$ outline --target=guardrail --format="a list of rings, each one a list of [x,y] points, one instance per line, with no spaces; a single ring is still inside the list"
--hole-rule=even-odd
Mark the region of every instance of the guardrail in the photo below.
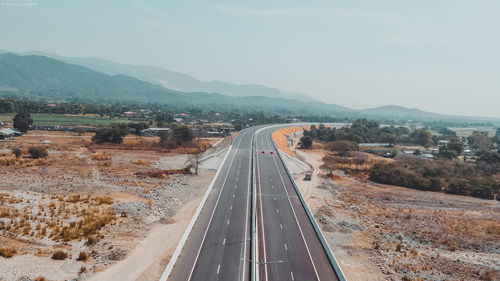
[[[302,205],[305,210],[310,221],[321,243],[337,276],[340,281],[346,281],[345,277],[328,244],[312,213],[310,211],[303,197],[302,196],[300,191],[295,182],[291,173],[288,169],[281,155],[281,151],[276,145],[274,141],[271,136],[271,139],[273,146],[277,152],[279,158],[282,163],[289,178],[295,190]]]

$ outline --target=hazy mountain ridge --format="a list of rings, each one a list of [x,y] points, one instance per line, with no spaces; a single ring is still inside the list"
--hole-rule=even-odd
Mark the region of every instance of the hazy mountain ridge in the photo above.
[[[111,102],[122,101],[148,103],[155,103],[184,108],[189,107],[199,107],[205,110],[234,111],[261,111],[274,114],[329,116],[353,118],[364,117],[368,118],[392,120],[433,120],[452,121],[463,120],[486,121],[493,120],[497,122],[498,118],[468,117],[452,116],[426,112],[415,108],[411,109],[393,105],[361,110],[356,110],[337,105],[318,102],[303,102],[299,100],[259,96],[241,97],[232,97],[215,93],[209,93],[197,91],[188,93],[172,90],[125,75],[109,75],[78,65],[68,63],[43,56],[33,55],[21,56],[9,53],[0,54],[0,96],[24,97],[37,100]]]
[[[390,105],[385,105],[387,106],[383,106],[361,110],[359,111],[366,114],[382,114],[396,116],[400,117],[407,116],[418,116],[422,117],[435,118],[446,117],[446,115],[436,113],[428,112],[415,108],[407,108],[402,106]]]
[[[326,104],[317,102],[313,103],[305,103],[297,100],[257,96],[247,97],[231,97],[220,94],[199,92],[187,93],[169,90],[161,86],[149,83],[126,75],[107,75],[82,66],[71,64],[43,56],[31,55],[22,56],[8,53],[0,55],[0,95],[66,101],[93,101],[98,102],[107,101],[134,101],[146,103],[151,102],[179,106],[197,106],[212,109],[225,110],[232,109],[275,111],[282,114],[331,114],[335,111],[349,111],[349,109],[339,106]]]
[[[304,94],[298,93],[284,92],[278,89],[256,84],[238,85],[220,81],[215,81],[203,82],[189,75],[158,67],[146,66],[141,66],[119,63],[108,60],[97,58],[87,58],[67,57],[39,51],[19,52],[18,55],[37,55],[49,57],[69,63],[84,66],[93,70],[110,75],[124,74],[148,82],[161,85],[168,89],[186,92],[196,92],[219,93],[228,96],[262,96],[274,98],[278,98],[295,99],[306,102],[315,102],[316,100]],[[5,50],[0,50],[0,53],[9,53]]]

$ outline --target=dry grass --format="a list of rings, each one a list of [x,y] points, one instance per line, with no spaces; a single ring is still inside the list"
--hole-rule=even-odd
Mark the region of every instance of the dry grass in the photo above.
[[[344,190],[338,198],[343,204],[330,205],[343,215],[348,214],[364,223],[368,227],[364,235],[357,234],[371,241],[371,248],[367,249],[383,268],[390,268],[397,280],[429,280],[429,276],[441,275],[446,276],[445,280],[493,280],[500,277],[500,273],[492,271],[491,267],[477,259],[473,263],[466,259],[475,260],[474,255],[484,257],[491,253],[495,253],[500,241],[500,221],[496,214],[498,209],[488,203],[491,201],[417,191],[395,187],[380,188],[368,182],[364,183],[352,178],[336,174],[335,180]],[[350,206],[359,207],[359,211],[353,212]],[[383,261],[390,260],[389,264]]]
[[[132,164],[137,165],[147,166],[151,165],[151,161],[150,161],[139,159],[140,160],[132,161],[131,162]]]
[[[112,159],[110,153],[106,152],[97,152],[92,154],[91,159],[97,161],[108,161]]]
[[[80,275],[86,272],[87,270],[88,269],[84,266],[83,266],[79,269],[79,273]]]
[[[0,256],[5,258],[9,258],[13,257],[16,253],[17,252],[15,248],[0,248]]]
[[[55,138],[44,136],[31,136],[28,144],[24,145],[20,141],[0,142],[0,160],[0,245],[2,256],[21,255],[32,253],[37,257],[44,258],[50,263],[54,251],[61,250],[67,253],[74,252],[73,247],[85,245],[81,250],[83,254],[74,254],[71,263],[78,264],[76,260],[86,261],[87,270],[92,270],[108,261],[109,239],[116,248],[129,248],[138,233],[144,230],[139,228],[140,220],[135,217],[119,218],[114,209],[115,200],[123,202],[117,194],[130,195],[126,202],[136,200],[148,191],[163,185],[166,181],[145,176],[140,178],[135,173],[151,172],[149,165],[163,157],[173,156],[172,152],[157,147],[153,138],[145,138],[129,142],[127,137],[125,147],[118,145],[109,149],[92,144],[86,147],[90,140],[65,135]],[[59,150],[58,154],[52,152],[47,160],[36,160],[25,157],[16,158],[11,152],[14,147],[25,149],[30,145],[39,144],[41,140],[58,141],[57,145],[48,145],[50,150]],[[193,142],[193,147],[181,148],[180,150],[200,151],[196,144],[204,149],[209,147],[209,141],[199,143]],[[89,254],[92,250],[96,250],[100,258],[93,260]],[[165,177],[170,173],[185,173],[184,170],[167,171],[160,177]],[[154,201],[142,199],[151,206]],[[148,145],[156,152],[147,151]],[[105,236],[105,241],[99,241]]]
[[[107,204],[109,205],[113,204],[113,199],[109,196],[99,196],[95,198],[95,201],[97,205]]]
[[[33,237],[42,238],[47,237],[55,241],[68,241],[86,239],[90,237],[94,239],[99,236],[99,230],[105,226],[116,222],[117,216],[113,208],[108,206],[113,204],[113,199],[109,196],[100,196],[94,197],[77,194],[72,194],[65,197],[61,196],[57,197],[53,196],[49,199],[45,199],[45,204],[40,203],[36,205],[29,204],[21,210],[14,206],[23,200],[6,194],[1,194],[0,201],[4,203],[0,213],[3,218],[11,219],[7,221],[0,221],[0,231],[5,236],[15,238],[24,238]]]

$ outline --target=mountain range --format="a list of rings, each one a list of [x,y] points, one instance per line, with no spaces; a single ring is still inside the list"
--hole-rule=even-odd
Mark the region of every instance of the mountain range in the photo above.
[[[65,58],[55,59],[56,55],[47,56],[39,52],[31,52],[21,55],[0,50],[0,96],[21,97],[40,100],[96,102],[111,102],[122,101],[161,104],[179,108],[196,107],[213,110],[250,111],[261,111],[275,114],[327,116],[356,118],[363,117],[379,119],[462,121],[460,120],[484,121],[499,120],[492,118],[464,117],[444,115],[392,105],[369,109],[359,110],[312,100],[303,94],[296,98],[278,90],[259,85],[237,85],[221,82],[202,82],[188,75],[154,67],[125,65],[101,59],[91,58]],[[208,85],[218,85],[234,95],[214,91],[212,94]],[[168,89],[168,85],[174,83],[190,89],[198,89],[191,91],[180,91],[178,86]],[[156,83],[151,81],[160,76],[164,79],[168,78],[168,82]]]
[[[162,68],[149,66],[139,66],[120,63],[98,58],[85,58],[67,57],[45,52],[36,51],[15,53],[19,55],[34,55],[43,56],[69,63],[84,66],[91,69],[105,74],[112,75],[124,74],[151,83],[161,85],[168,89],[186,92],[198,92],[217,93],[229,96],[237,96],[241,97],[252,96],[262,96],[274,98],[281,98],[294,99],[306,102],[313,102],[318,101],[304,94],[281,91],[278,89],[256,84],[239,85],[218,81],[203,82],[189,75]],[[10,53],[8,51],[0,49],[0,53]]]

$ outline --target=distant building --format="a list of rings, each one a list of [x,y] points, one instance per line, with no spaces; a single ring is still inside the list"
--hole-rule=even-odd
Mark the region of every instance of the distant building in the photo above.
[[[152,111],[147,109],[140,109],[140,112],[146,115],[151,114],[152,114]]]
[[[13,137],[17,137],[22,135],[22,133],[14,129],[8,128],[4,129],[1,129],[0,132],[0,139],[5,139]]]
[[[439,140],[438,143],[438,149],[439,149],[443,147],[447,147],[447,146],[449,142],[450,141],[444,140]]]
[[[168,133],[172,130],[169,128],[149,128],[147,129],[141,130],[141,135],[146,136],[158,136],[160,132],[162,132],[166,131]]]
[[[390,143],[360,143],[359,146],[362,147],[391,147],[394,146]]]
[[[136,112],[130,111],[126,111],[128,112],[124,112],[124,115],[128,117],[131,117],[136,115]]]

